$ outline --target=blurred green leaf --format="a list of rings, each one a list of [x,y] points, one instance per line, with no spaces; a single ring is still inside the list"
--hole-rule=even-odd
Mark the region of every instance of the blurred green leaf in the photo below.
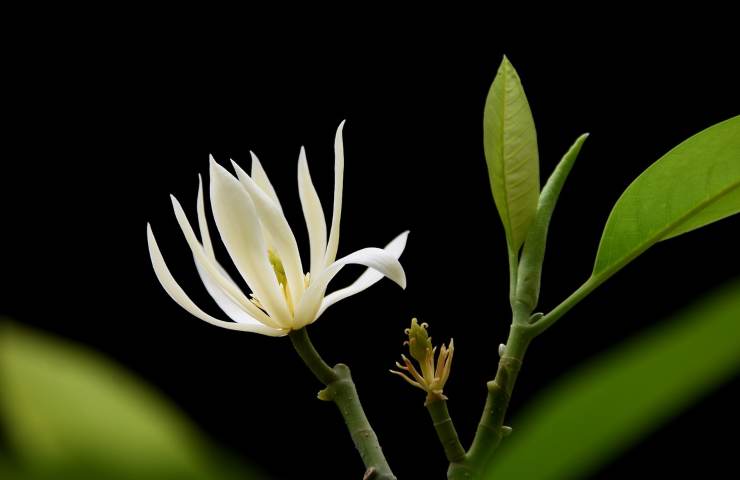
[[[188,479],[213,479],[234,478],[215,459],[218,452],[201,438],[187,419],[152,390],[101,356],[87,350],[13,324],[2,322],[0,326],[0,418],[3,422],[14,458],[23,471],[24,478]],[[239,478],[254,478],[241,472]]]
[[[542,480],[583,478],[698,400],[705,394],[734,376],[740,369],[740,281],[736,281],[675,317],[659,325],[575,370],[536,398],[513,422],[514,432],[504,443],[484,477],[492,479],[523,478],[530,480]]]
[[[739,212],[740,208],[740,115],[708,128],[684,141],[662,157],[641,174],[625,191],[615,205],[607,221],[598,250],[592,277],[608,277],[638,256],[655,243],[695,229]]]
[[[520,249],[536,213],[540,190],[538,149],[535,127],[530,108],[519,77],[509,60],[504,56],[487,98],[484,113],[484,147],[493,197],[504,227],[509,248],[516,253]]]

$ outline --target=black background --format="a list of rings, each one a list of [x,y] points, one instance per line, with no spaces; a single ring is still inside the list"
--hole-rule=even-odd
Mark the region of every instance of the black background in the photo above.
[[[413,315],[427,322],[436,341],[455,337],[457,352],[448,391],[450,407],[465,444],[472,436],[485,396],[483,383],[496,372],[496,346],[505,339],[509,319],[504,235],[490,194],[482,147],[482,105],[503,53],[507,53],[523,80],[537,126],[543,181],[572,141],[582,132],[592,132],[562,195],[551,227],[540,307],[549,310],[588,278],[603,225],[613,204],[630,181],[666,151],[690,135],[739,112],[737,44],[733,31],[722,25],[723,12],[645,25],[604,12],[545,31],[525,25],[502,30],[497,18],[439,16],[435,19],[342,13],[346,16],[325,25],[307,21],[257,30],[263,23],[252,16],[239,16],[234,24],[183,21],[176,15],[107,15],[78,27],[33,23],[9,44],[9,140],[2,179],[4,283],[0,312],[105,352],[157,386],[188,413],[214,440],[260,465],[273,478],[312,478],[313,469],[333,461],[329,478],[358,478],[363,469],[334,407],[314,399],[319,386],[298,359],[288,341],[218,329],[191,317],[167,297],[152,274],[144,237],[145,222],[151,221],[170,269],[186,291],[209,312],[218,312],[198,282],[187,248],[171,212],[168,194],[175,193],[193,219],[198,173],[206,174],[208,153],[225,165],[230,157],[248,168],[250,148],[261,157],[302,246],[308,245],[297,193],[296,168],[299,147],[305,144],[312,174],[327,213],[331,204],[334,130],[344,118],[346,159],[344,208],[339,255],[367,246],[382,246],[404,229],[412,231],[402,261],[409,280],[405,293],[387,280],[335,306],[310,329],[315,343],[328,361],[350,364],[369,417],[399,478],[441,478],[445,463],[422,405],[424,395],[386,372],[400,354],[403,331]],[[512,415],[568,369],[681,309],[692,300],[738,274],[737,219],[731,219],[656,246],[587,298],[531,348],[510,409]],[[738,382],[733,381],[606,467],[597,478],[624,478],[640,474],[666,476],[703,471],[705,478],[721,478],[734,462]],[[360,272],[349,268],[334,281],[339,287]]]

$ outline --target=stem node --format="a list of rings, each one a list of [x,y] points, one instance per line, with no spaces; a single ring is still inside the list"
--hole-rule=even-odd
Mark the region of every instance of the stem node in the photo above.
[[[355,385],[352,379],[349,367],[340,363],[331,368],[321,357],[312,344],[305,328],[289,333],[289,335],[294,347],[304,362],[317,378],[327,387],[319,392],[318,398],[325,401],[333,401],[337,406],[344,419],[354,444],[360,455],[367,470],[363,478],[377,480],[396,480],[381,449],[378,439],[367,418],[360,402]]]

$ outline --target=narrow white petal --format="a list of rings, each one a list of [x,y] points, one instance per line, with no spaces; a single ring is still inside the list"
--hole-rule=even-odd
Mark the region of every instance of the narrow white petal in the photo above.
[[[293,305],[297,304],[305,289],[304,280],[304,275],[297,243],[294,235],[282,211],[269,196],[265,194],[247,173],[232,161],[240,181],[252,200],[261,224],[265,231],[269,232],[274,247],[283,265],[292,297]]]
[[[211,280],[217,284],[223,293],[229,297],[231,301],[237,304],[250,315],[266,325],[275,328],[280,328],[284,326],[274,319],[271,318],[250,301],[241,290],[228,276],[215,259],[208,256],[202,246],[198,241],[182,207],[175,197],[171,196],[174,211],[177,220],[193,255],[197,269],[207,272]]]
[[[372,268],[367,268],[351,285],[335,291],[325,297],[323,301],[317,316],[321,316],[326,309],[339,301],[363,291],[376,283],[382,279],[384,275],[378,271]],[[409,232],[407,230],[395,238],[383,249],[389,254],[398,260],[405,248]]]
[[[344,165],[344,151],[342,134],[345,121],[342,121],[337,130],[335,138],[335,175],[334,198],[331,229],[329,237],[324,261],[324,265],[328,267],[336,258],[338,248],[339,232],[341,218],[343,187]]]
[[[265,171],[256,155],[250,151],[251,161],[252,159],[251,173],[251,177],[260,188],[263,191],[273,200],[278,207],[282,210],[280,203],[274,188],[269,180]]]
[[[404,270],[399,261],[386,251],[375,247],[371,247],[356,251],[334,262],[315,279],[311,278],[311,282],[295,313],[295,324],[293,328],[299,328],[316,320],[328,284],[343,267],[348,264],[357,264],[366,266],[374,269],[395,282],[402,288],[406,288],[406,279]]]
[[[198,255],[194,255],[194,259],[198,273],[206,289],[218,306],[235,322],[248,324],[261,323],[245,311],[238,301],[233,300],[227,291],[220,285],[224,282],[228,282],[231,286],[230,290],[242,291],[218,262],[215,257],[210,236],[205,213],[205,205],[201,178],[199,174],[199,181],[197,211],[199,228],[203,247],[206,254],[221,275],[218,279],[208,273],[208,268],[198,259]],[[250,302],[246,297],[242,297],[241,302]]]
[[[312,276],[316,276],[324,267],[324,256],[326,251],[327,241],[327,233],[325,217],[321,204],[310,174],[306,158],[305,149],[301,147],[298,166],[298,178],[299,194],[306,223],[310,242],[310,271]]]
[[[249,195],[242,186],[240,182],[214,161],[210,161],[211,188],[210,197],[214,216],[221,238],[238,270],[265,308],[272,319],[276,320],[282,326],[290,326],[291,320],[286,301],[278,284],[275,273],[269,262],[266,248],[256,209]]]
[[[265,335],[277,337],[286,335],[287,331],[268,327],[259,323],[237,323],[220,320],[213,317],[201,310],[187,295],[182,289],[171,274],[162,256],[153,233],[149,224],[147,224],[147,238],[151,261],[158,280],[165,290],[174,301],[188,312],[196,317],[213,325],[228,329],[259,333]]]
[[[213,249],[206,218],[202,181],[202,177],[198,175],[199,184],[198,185],[197,208],[198,221],[201,239],[201,242],[206,252],[210,258],[215,258],[214,250]]]
[[[216,303],[226,315],[234,321],[239,323],[252,324],[262,324],[246,312],[238,303],[231,299],[227,292],[221,288],[217,280],[212,277],[208,272],[207,268],[195,256],[195,262],[197,270],[206,289]]]

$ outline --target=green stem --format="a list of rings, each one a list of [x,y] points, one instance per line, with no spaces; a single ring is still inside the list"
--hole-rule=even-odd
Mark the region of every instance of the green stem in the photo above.
[[[518,253],[510,248],[508,248],[509,275],[510,283],[509,291],[510,293],[510,303],[513,309],[516,299],[517,288],[518,266],[519,264]]]
[[[553,325],[560,318],[605,281],[610,275],[591,277],[574,292],[551,311],[536,322],[532,327],[537,336]]]
[[[331,368],[321,357],[312,344],[305,328],[291,332],[289,336],[295,349],[304,362],[317,378],[326,388],[319,392],[319,399],[327,401],[333,401],[337,406],[344,419],[354,444],[360,454],[366,468],[364,480],[396,480],[384,456],[377,437],[370,424],[364,412],[348,367],[341,363]]]
[[[473,476],[461,476],[456,478],[472,478],[483,469],[490,460],[501,441],[511,430],[503,425],[505,416],[516,380],[522,364],[525,352],[534,335],[530,326],[520,324],[515,322],[511,327],[504,353],[500,360],[495,378],[487,383],[488,395],[482,416],[474,439],[466,457],[466,463]]]
[[[433,424],[443,448],[447,459],[452,464],[459,463],[465,461],[465,451],[459,440],[458,435],[449,413],[447,406],[447,402],[442,396],[436,396],[427,402],[425,405],[431,417]]]

